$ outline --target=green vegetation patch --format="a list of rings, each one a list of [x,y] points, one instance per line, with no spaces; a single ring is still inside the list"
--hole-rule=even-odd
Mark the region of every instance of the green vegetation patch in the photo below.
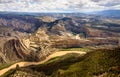
[[[118,77],[119,74],[120,76],[120,54],[119,56],[120,52],[120,51],[119,47],[117,50],[117,48],[113,50],[105,50],[107,49],[103,50],[104,49],[100,50],[97,50],[93,52],[88,53],[87,55],[83,56],[83,60],[80,61],[73,64],[69,66],[69,68],[65,70],[59,71],[59,68],[58,71],[53,73],[51,76],[54,77],[68,77],[66,76],[73,77],[89,77],[98,76],[103,74],[104,75],[105,73],[105,77]]]
[[[33,71],[42,72],[47,76],[50,77],[92,77],[96,76],[109,77],[119,77],[120,75],[120,48],[116,48],[112,49],[99,49],[89,52],[85,55],[75,54],[76,53],[67,54],[63,56],[54,58],[50,60],[46,63],[39,65],[31,66],[23,68],[25,69],[29,69]]]
[[[6,72],[6,73],[1,76],[2,77],[8,77],[12,74],[14,74],[16,70],[14,69],[12,69]]]
[[[79,51],[88,52],[93,50],[93,47],[85,47],[81,48],[69,48],[59,49],[62,51]]]
[[[0,70],[1,70],[10,66],[18,62],[21,62],[19,61],[16,62],[8,63],[1,64],[0,66]]]

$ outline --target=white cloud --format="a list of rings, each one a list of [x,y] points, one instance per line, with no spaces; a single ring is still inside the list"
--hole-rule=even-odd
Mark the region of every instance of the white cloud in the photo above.
[[[115,0],[117,1],[113,0],[100,0],[98,3],[97,1],[98,5],[105,6],[109,6],[107,7],[112,6],[119,5],[120,4],[120,0]]]
[[[117,6],[111,6],[110,9],[120,10],[120,5],[115,5]]]
[[[85,12],[98,11],[106,9],[111,9],[109,8],[116,9],[120,8],[120,0],[115,0],[117,1],[111,0],[0,0],[0,11],[13,11],[28,12],[65,12],[63,11],[68,12]]]

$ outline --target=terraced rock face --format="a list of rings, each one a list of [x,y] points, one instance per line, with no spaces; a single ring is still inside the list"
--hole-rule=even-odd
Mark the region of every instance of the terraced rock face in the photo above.
[[[21,41],[17,39],[13,39],[8,41],[4,44],[3,53],[9,62],[10,61],[14,61],[20,59],[25,59],[28,55],[27,56],[28,51],[25,51],[23,47],[21,42],[19,42]]]
[[[49,40],[49,38],[47,34],[43,31],[39,29],[37,30],[39,31],[37,31],[29,36],[29,37],[24,38],[16,37],[18,38],[13,38],[8,40],[4,43],[0,53],[0,63],[7,62],[8,64],[8,62],[24,60],[27,61],[39,61],[43,59],[48,55],[50,54],[53,49],[50,47],[51,43]]]
[[[34,59],[36,60],[34,61],[38,61],[45,58],[45,57],[51,53],[51,51],[55,50],[52,48],[51,47],[51,43],[49,39],[49,37],[45,32],[44,30],[38,29],[35,34],[31,34],[29,38],[29,42],[30,42],[28,46],[29,46],[30,53],[30,57],[32,54],[32,58],[35,58],[33,59],[29,59],[31,60],[35,60]]]

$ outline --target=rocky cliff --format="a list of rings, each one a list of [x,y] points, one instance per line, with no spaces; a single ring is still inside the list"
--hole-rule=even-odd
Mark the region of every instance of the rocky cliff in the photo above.
[[[32,34],[29,34],[29,37],[24,37],[22,38],[17,36],[17,37],[12,38],[8,37],[9,39],[8,39],[5,41],[4,42],[1,46],[0,55],[0,62],[3,63],[13,62],[22,60],[29,61],[39,61],[43,59],[48,55],[55,49],[51,48],[51,43],[49,39],[49,36],[45,33],[46,32],[40,29],[37,30],[37,31]]]

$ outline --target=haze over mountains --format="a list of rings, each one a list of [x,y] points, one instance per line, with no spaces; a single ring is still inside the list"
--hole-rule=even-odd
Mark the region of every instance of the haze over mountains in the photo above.
[[[119,13],[120,15],[120,10],[103,10],[105,11],[97,12],[95,13],[98,15],[110,17],[117,17],[115,18],[119,17],[118,18],[120,17]]]

